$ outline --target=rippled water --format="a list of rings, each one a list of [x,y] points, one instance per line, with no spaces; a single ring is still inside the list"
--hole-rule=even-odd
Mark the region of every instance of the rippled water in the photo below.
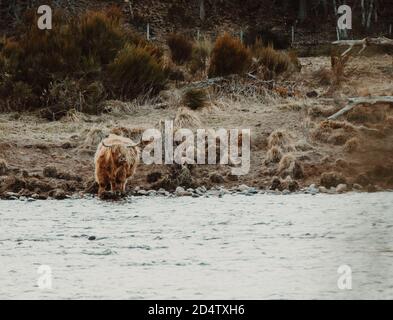
[[[225,299],[337,298],[341,299],[358,298],[393,298],[393,193],[318,195],[257,195],[253,196],[227,195],[222,198],[155,198],[140,197],[117,203],[103,202],[96,200],[38,201],[33,202],[11,201],[0,201],[0,298],[76,298],[164,299],[168,298]],[[337,270],[340,265],[349,265],[352,270],[352,290],[340,290],[337,285],[338,276]],[[42,265],[50,266],[52,274],[52,289],[42,289],[37,285],[38,269]],[[95,236],[96,240],[87,240],[91,236]]]

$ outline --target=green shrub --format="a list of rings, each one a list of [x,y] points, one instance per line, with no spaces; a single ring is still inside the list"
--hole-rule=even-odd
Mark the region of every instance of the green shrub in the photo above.
[[[139,95],[146,94],[157,94],[164,86],[167,79],[167,74],[161,60],[152,55],[151,51],[147,48],[143,46],[126,45],[118,54],[114,61],[108,66],[107,86],[111,89],[112,94],[123,99],[131,99],[135,98]]]
[[[251,63],[251,56],[250,52],[240,41],[240,40],[232,37],[227,33],[217,39],[212,52],[210,65],[208,73],[209,77],[224,76],[232,74],[240,74],[246,72],[249,67]]]
[[[170,49],[171,53],[172,60],[176,63],[181,64],[190,60],[192,55],[192,42],[185,38],[185,36],[178,34],[170,34],[167,40],[167,43]]]

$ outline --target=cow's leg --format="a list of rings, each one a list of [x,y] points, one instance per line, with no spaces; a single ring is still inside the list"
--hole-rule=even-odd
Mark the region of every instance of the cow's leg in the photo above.
[[[112,181],[110,183],[111,187],[111,191],[112,193],[116,191],[116,183]]]
[[[121,183],[121,192],[124,194],[126,191],[126,182],[128,181],[125,181]]]
[[[105,174],[100,174],[102,175],[97,175],[97,182],[99,187],[98,192],[98,196],[101,197],[105,192],[107,188],[108,184],[109,183],[108,178]]]

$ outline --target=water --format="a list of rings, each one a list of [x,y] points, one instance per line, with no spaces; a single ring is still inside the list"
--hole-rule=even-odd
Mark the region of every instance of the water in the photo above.
[[[94,200],[42,201],[29,202],[0,200],[0,298],[44,299],[65,298],[80,299],[84,298],[155,299],[179,298],[188,299],[291,299],[313,298],[318,299],[362,299],[393,299],[393,193],[376,193],[372,194],[320,195],[285,195],[225,196],[221,198],[134,198],[116,204]],[[340,265],[348,265],[352,271],[352,290],[340,290],[337,284],[340,275],[336,272]],[[50,266],[52,289],[39,288],[37,280],[44,275],[36,272],[41,265]],[[96,236],[95,240],[89,241],[88,236]]]

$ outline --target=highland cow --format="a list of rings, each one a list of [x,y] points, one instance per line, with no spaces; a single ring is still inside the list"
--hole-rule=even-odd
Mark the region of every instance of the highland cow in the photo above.
[[[95,157],[95,179],[99,187],[98,194],[101,198],[107,189],[110,189],[112,193],[120,194],[125,192],[127,180],[134,175],[137,166],[139,162],[139,155],[140,153],[138,145],[130,139],[112,134],[111,134],[101,142],[98,146]]]

